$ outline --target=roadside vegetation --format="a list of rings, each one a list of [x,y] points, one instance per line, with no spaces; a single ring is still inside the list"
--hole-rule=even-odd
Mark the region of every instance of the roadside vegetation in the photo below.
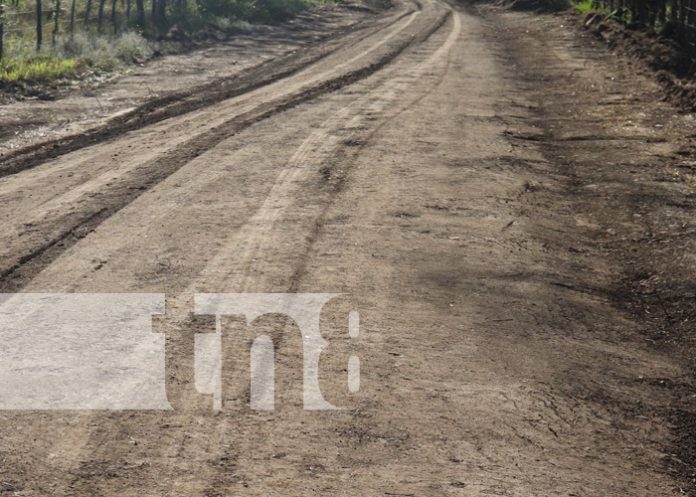
[[[578,13],[585,14],[583,22],[584,27],[610,46],[613,51],[625,55],[656,73],[656,79],[664,89],[666,98],[685,110],[692,112],[696,109],[696,23],[696,4],[691,0],[583,0],[574,4]]]
[[[0,0],[0,88],[22,89],[35,84],[51,84],[88,75],[107,75],[130,64],[141,62],[162,51],[173,50],[194,40],[205,40],[248,29],[251,23],[272,23],[282,21],[310,7],[327,0],[62,0]]]
[[[599,13],[634,29],[657,33],[684,43],[684,45],[693,45],[696,40],[696,25],[694,25],[694,14],[696,14],[696,4],[692,5],[693,0],[579,0],[573,2],[574,9],[581,14]]]
[[[606,10],[594,0],[582,0],[573,2],[573,7],[579,14],[584,15],[588,14],[592,12],[606,12]]]

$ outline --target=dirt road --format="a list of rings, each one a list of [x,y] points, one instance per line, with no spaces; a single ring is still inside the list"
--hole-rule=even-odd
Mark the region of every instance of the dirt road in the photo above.
[[[4,292],[167,293],[166,315],[155,326],[167,335],[167,390],[173,411],[0,411],[2,490],[9,495],[142,496],[294,495],[497,496],[563,495],[644,496],[671,495],[681,483],[669,472],[674,436],[668,410],[676,395],[660,381],[691,385],[683,360],[646,340],[643,320],[616,302],[616,292],[641,251],[627,240],[643,229],[634,194],[644,187],[665,188],[646,173],[630,176],[636,161],[666,162],[693,124],[656,99],[658,87],[612,60],[601,48],[582,45],[557,17],[543,18],[429,1],[401,2],[373,22],[276,64],[266,85],[253,84],[260,76],[252,72],[221,98],[189,96],[173,112],[154,119],[138,116],[117,134],[96,134],[92,145],[78,140],[18,156],[0,167],[1,285]],[[248,346],[240,321],[224,320],[223,408],[218,412],[193,388],[193,332],[214,331],[214,323],[191,318],[195,292],[334,292],[346,295],[326,306],[322,329],[332,345],[320,364],[323,395],[344,411],[307,411],[302,408],[302,344],[296,328],[278,317],[263,318],[254,327],[271,331],[276,347],[276,410],[260,412],[249,409]],[[363,383],[358,394],[347,391],[345,361],[350,352],[360,356]],[[353,308],[361,313],[360,339],[348,339],[346,315]],[[687,180],[670,194],[690,196]]]
[[[9,153],[16,149],[57,137],[78,133],[107,123],[113,116],[127,113],[147,102],[153,106],[153,100],[170,99],[175,95],[190,92],[203,93],[206,83],[217,85],[248,69],[288,55],[312,45],[322,43],[345,31],[367,27],[380,20],[370,13],[376,7],[366,2],[350,0],[339,4],[327,4],[303,13],[279,25],[250,25],[244,33],[238,33],[226,40],[202,42],[202,46],[195,49],[188,43],[183,46],[174,45],[168,49],[175,51],[143,63],[121,69],[107,77],[83,79],[67,87],[49,88],[35,88],[41,98],[28,99],[0,93],[0,156]],[[99,82],[108,77],[108,83]]]

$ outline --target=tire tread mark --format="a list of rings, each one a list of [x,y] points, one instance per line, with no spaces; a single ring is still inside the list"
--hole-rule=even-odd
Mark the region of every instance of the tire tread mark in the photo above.
[[[309,49],[289,54],[278,59],[271,59],[253,66],[234,75],[212,81],[183,91],[170,93],[161,97],[149,100],[128,112],[111,118],[105,123],[82,132],[42,142],[15,150],[6,154],[0,164],[0,178],[21,172],[41,164],[46,161],[82,148],[101,143],[127,132],[142,128],[169,118],[180,116],[212,105],[226,99],[237,97],[291,76],[316,63],[340,49],[344,45],[338,41],[352,34],[364,31],[354,42],[360,41],[375,33],[392,25],[414,11],[406,10],[388,22],[373,29],[369,23],[359,23],[344,29],[328,41],[334,42],[330,47],[322,46],[315,50]]]
[[[0,269],[0,292],[9,293],[19,291],[37,274],[78,241],[96,228],[104,221],[196,158],[228,138],[261,121],[323,95],[340,89],[371,75],[392,61],[408,48],[424,41],[440,28],[452,16],[452,10],[442,14],[426,29],[417,36],[411,37],[380,57],[378,61],[311,87],[266,103],[246,113],[236,117],[178,146],[137,169],[117,186],[99,196],[92,208],[78,222],[73,221],[69,227],[20,258],[16,263],[4,270]]]

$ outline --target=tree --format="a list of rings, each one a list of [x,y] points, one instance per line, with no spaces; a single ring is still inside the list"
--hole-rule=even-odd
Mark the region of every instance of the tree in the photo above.
[[[89,22],[92,4],[92,0],[87,0],[84,16],[84,27],[87,28]]]
[[[2,60],[3,54],[3,42],[4,35],[5,13],[5,8],[3,0],[0,0],[0,60]]]
[[[42,43],[42,4],[41,0],[36,0],[36,50],[40,51]]]
[[[175,7],[176,13],[180,18],[184,18],[186,13],[187,6],[186,4],[186,0],[177,0]]]
[[[100,33],[102,32],[103,22],[104,7],[106,0],[99,0],[98,17],[98,32]]]
[[[117,7],[117,0],[112,0],[111,11],[111,21],[113,30],[113,34],[117,32],[117,15],[116,11]]]
[[[157,7],[156,11],[155,22],[160,29],[164,28],[166,25],[166,0],[157,0]]]
[[[140,28],[144,28],[145,21],[144,0],[136,0],[137,22],[136,20],[137,24]]]
[[[72,0],[71,6],[70,19],[69,28],[71,36],[73,35],[74,31],[74,25],[76,10],[76,0]]]
[[[59,17],[61,6],[60,0],[54,0],[54,4],[53,19],[54,22],[52,34],[52,46],[55,47],[57,38],[59,31]]]

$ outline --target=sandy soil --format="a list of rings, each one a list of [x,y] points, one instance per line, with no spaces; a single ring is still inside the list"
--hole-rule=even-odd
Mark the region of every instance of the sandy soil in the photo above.
[[[690,461],[683,423],[693,411],[688,298],[663,299],[669,291],[683,298],[694,277],[692,239],[694,119],[661,101],[659,86],[556,17],[429,1],[399,3],[368,30],[350,30],[326,41],[322,51],[279,62],[272,82],[234,94],[206,105],[183,97],[177,111],[152,121],[138,115],[123,133],[96,135],[93,145],[75,140],[17,155],[0,180],[0,270],[2,291],[43,292],[166,292],[167,312],[156,328],[167,335],[169,412],[0,412],[2,489],[17,495],[132,496],[194,495],[587,496],[666,496],[686,487]],[[347,410],[310,412],[301,409],[302,345],[296,329],[280,318],[269,318],[246,331],[271,330],[277,354],[277,408],[270,413],[249,410],[249,377],[243,373],[250,340],[238,338],[239,321],[226,320],[223,411],[213,412],[211,398],[195,392],[192,373],[193,333],[214,329],[214,324],[191,319],[193,292],[340,292],[347,296],[326,307],[322,323],[335,348],[321,360],[324,397]],[[359,308],[363,330],[352,348],[362,363],[362,389],[353,395],[345,388],[346,313]]]

